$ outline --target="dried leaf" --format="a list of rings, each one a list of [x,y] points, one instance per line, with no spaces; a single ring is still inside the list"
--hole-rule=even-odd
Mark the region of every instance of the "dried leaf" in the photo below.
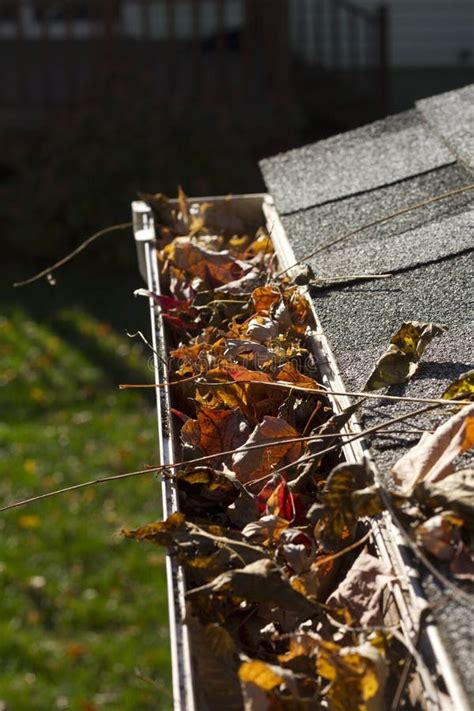
[[[278,324],[267,316],[256,315],[247,323],[246,332],[248,337],[252,340],[261,343],[267,343],[277,337],[279,331]]]
[[[389,347],[378,361],[367,382],[364,389],[370,391],[405,382],[415,373],[418,367],[419,361],[427,346],[435,336],[441,335],[447,328],[437,324],[414,321],[412,322],[404,322],[398,331],[391,337]]]
[[[293,493],[289,488],[286,480],[281,481],[267,500],[266,507],[268,512],[282,517],[288,521],[303,525],[307,523],[306,518],[306,512],[299,495]]]
[[[462,453],[474,445],[474,403],[463,408],[443,424],[438,427],[434,433],[424,433],[418,443],[403,456],[395,465],[391,471],[392,478],[404,493],[410,492],[416,483],[422,480],[426,482],[437,482],[451,473],[454,467],[453,461]]]
[[[417,526],[414,532],[417,542],[427,551],[438,559],[446,562],[454,558],[460,539],[460,528],[463,522],[462,519],[455,517],[451,512],[444,512],[430,518]]]
[[[132,530],[124,528],[121,533],[124,537],[131,538],[140,541],[145,541],[168,547],[172,546],[175,542],[177,533],[186,533],[186,525],[185,516],[180,512],[175,512],[169,516],[166,520],[148,524],[137,529]]]
[[[288,521],[275,515],[266,515],[257,520],[247,524],[242,531],[242,535],[249,540],[257,541],[266,546],[277,541],[285,530],[289,525]]]
[[[263,287],[259,287],[252,292],[252,300],[254,307],[256,313],[261,313],[268,314],[273,306],[281,300],[281,292],[276,286],[264,286]]]
[[[470,370],[460,376],[457,380],[450,384],[446,390],[443,393],[441,397],[444,399],[472,399],[474,395],[474,370]]]
[[[325,679],[331,682],[327,695],[330,711],[346,711],[350,709],[380,711],[384,710],[383,695],[383,690],[387,673],[387,666],[384,658],[378,649],[368,642],[356,647],[342,647],[331,641],[320,640],[320,653],[317,660],[317,672]]]
[[[455,512],[462,517],[466,525],[474,531],[474,468],[468,468],[456,471],[440,481],[435,483],[423,482],[417,485],[414,491],[415,497],[425,505],[433,510],[437,508]]]
[[[185,513],[201,514],[206,513],[210,515],[217,510],[223,510],[235,501],[239,495],[239,489],[236,482],[232,481],[229,475],[204,466],[176,471],[175,477],[179,484],[182,502],[181,507]]]
[[[345,578],[327,600],[326,604],[331,607],[348,609],[350,613],[355,626],[373,626],[382,623],[381,608],[381,601],[383,592],[388,582],[394,579],[393,573],[388,565],[363,550],[348,572]]]
[[[248,451],[237,452],[233,455],[232,467],[238,478],[243,483],[257,479],[271,472],[273,468],[296,461],[300,456],[302,449],[301,442],[289,442]],[[274,417],[266,416],[261,423],[257,425],[244,445],[269,444],[279,440],[290,440],[298,437],[298,433],[287,423]]]
[[[276,377],[277,381],[291,383],[299,387],[302,387],[310,389],[320,389],[321,387],[314,379],[299,372],[289,360],[278,370]]]
[[[357,518],[352,507],[352,493],[358,489],[363,489],[371,480],[372,476],[365,463],[359,464],[350,464],[344,463],[335,467],[329,476],[325,486],[320,495],[322,505],[314,505],[307,515],[313,522],[316,517],[315,530],[315,536],[322,549],[328,552],[337,550],[349,541],[353,534]]]
[[[257,659],[253,659],[242,663],[239,669],[239,677],[242,682],[247,683],[253,683],[265,691],[269,691],[283,683],[283,676],[275,671],[275,667]]]
[[[262,558],[240,569],[225,571],[210,583],[197,589],[191,590],[187,593],[188,598],[198,595],[227,595],[249,601],[258,602],[266,602],[297,614],[301,620],[315,617],[318,613],[318,609],[302,595],[292,588],[289,582],[283,578],[280,572],[273,562],[267,558]]]
[[[194,276],[199,277],[207,286],[212,287],[226,284],[242,277],[244,273],[242,265],[226,251],[216,252],[205,249],[196,244],[190,242],[188,238],[180,238],[174,241],[174,249],[172,257],[175,266]]]
[[[184,424],[181,430],[181,439],[185,444],[199,448],[205,455],[215,454],[236,449],[244,443],[248,436],[249,426],[245,419],[240,412],[223,409],[213,409],[205,407],[201,407],[197,414],[197,420],[190,419]]]
[[[238,674],[238,663],[235,658],[235,645],[232,638],[226,629],[217,623],[203,624],[193,615],[187,615],[187,621],[191,636],[193,652],[193,659],[196,675],[195,686],[199,708],[205,708],[211,711],[219,711],[224,708],[229,711],[242,711],[242,697]]]

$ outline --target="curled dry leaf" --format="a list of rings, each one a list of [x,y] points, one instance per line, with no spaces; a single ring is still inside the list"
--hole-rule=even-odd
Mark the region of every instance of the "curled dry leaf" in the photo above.
[[[383,592],[388,582],[393,580],[394,576],[390,566],[366,552],[364,550],[358,557],[348,572],[345,578],[325,602],[331,607],[342,608],[349,610],[354,626],[358,627],[365,626],[374,626],[382,623],[381,602]]]
[[[236,648],[231,636],[224,627],[215,623],[203,624],[194,616],[188,612],[187,620],[193,640],[194,658],[198,682],[195,686],[198,698],[198,702],[202,708],[219,710],[224,708],[230,711],[242,711],[242,697],[238,674],[238,665],[235,659]]]
[[[444,479],[435,483],[422,482],[416,486],[414,493],[415,497],[425,506],[431,510],[440,509],[454,512],[463,519],[465,525],[472,531],[474,531],[474,468],[466,468],[468,469],[457,470]]]
[[[474,404],[465,407],[436,429],[434,433],[424,433],[418,444],[406,453],[395,465],[390,472],[394,481],[404,493],[410,493],[419,481],[438,482],[453,472],[454,460],[474,445]]]
[[[435,336],[440,336],[447,328],[438,324],[414,321],[403,323],[399,330],[391,337],[389,347],[379,360],[368,379],[364,389],[370,391],[405,382],[415,373],[418,367],[419,361],[427,346]]]

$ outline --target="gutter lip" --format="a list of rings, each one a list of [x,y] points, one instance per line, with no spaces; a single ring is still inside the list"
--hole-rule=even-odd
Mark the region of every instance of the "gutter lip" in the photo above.
[[[424,690],[425,697],[423,705],[426,711],[471,711],[471,707],[462,683],[442,640],[435,620],[430,615],[421,630],[417,629],[419,620],[428,603],[411,556],[406,550],[402,537],[389,514],[385,513],[379,520],[369,521],[378,555],[391,564],[398,579],[388,585],[397,608],[402,632],[415,646],[420,646],[422,655],[432,656],[436,664],[436,674],[443,679],[448,694],[443,692],[435,682],[433,672],[426,667],[418,671]],[[186,588],[183,568],[167,553],[166,562],[174,711],[198,711],[188,627],[184,622]],[[144,201],[133,201],[132,205],[133,227],[140,273],[150,291],[161,294],[155,247],[155,234],[151,209]],[[276,209],[272,196],[267,193],[232,194],[234,200],[260,202],[281,268],[286,269],[297,262]],[[309,337],[314,355],[321,371],[323,384],[331,390],[346,391],[334,354],[324,333],[312,300],[307,296],[316,328]],[[169,387],[157,388],[156,396],[159,460],[161,464],[175,463],[174,446],[177,440],[170,412],[170,398]],[[155,383],[160,384],[169,380],[166,370],[166,335],[162,318],[156,311],[154,300],[149,298]],[[346,461],[352,463],[367,459],[376,476],[380,477],[368,444],[363,438],[342,446]],[[173,481],[165,477],[162,482],[162,505],[164,518],[179,510],[177,489]],[[340,412],[352,403],[349,396],[328,396],[336,412]],[[354,414],[344,430],[354,433],[363,431],[357,418]],[[227,200],[229,196],[208,196],[188,199],[196,203]],[[178,200],[170,200],[171,204],[176,205]],[[419,645],[415,642],[420,631]]]

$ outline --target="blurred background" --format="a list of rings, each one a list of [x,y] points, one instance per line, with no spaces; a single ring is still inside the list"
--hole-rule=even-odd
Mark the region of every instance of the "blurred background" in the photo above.
[[[191,195],[263,191],[257,164],[259,158],[337,133],[411,107],[416,99],[474,82],[474,2],[465,0],[293,0],[0,0],[0,202],[1,208],[0,319],[0,496],[5,502],[98,476],[129,470],[156,461],[153,397],[145,393],[118,393],[116,383],[150,381],[146,351],[125,332],[147,331],[147,308],[131,294],[140,284],[131,232],[112,233],[58,273],[56,286],[43,282],[16,290],[11,285],[64,255],[95,230],[129,219],[130,203],[138,191],[175,193],[178,183]],[[150,476],[17,510],[1,517],[0,710],[45,709],[166,709],[170,707],[167,625],[162,551],[121,542],[116,532],[122,524],[137,526],[159,516],[159,488]]]

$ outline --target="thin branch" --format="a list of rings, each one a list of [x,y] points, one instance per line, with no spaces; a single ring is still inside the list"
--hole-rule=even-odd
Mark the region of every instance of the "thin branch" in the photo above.
[[[314,394],[355,397],[373,399],[378,399],[416,403],[434,404],[443,406],[466,405],[473,404],[468,400],[457,400],[453,399],[449,400],[437,398],[426,398],[406,396],[397,396],[361,391],[339,391],[322,388],[310,388],[283,381],[235,380],[237,381],[201,382],[197,382],[197,385],[202,385],[208,387],[215,387],[236,385],[243,384],[254,384],[262,386],[276,387]]]
[[[404,420],[424,413],[431,410],[436,409],[439,405],[431,405],[405,414],[371,427],[358,433],[346,433],[350,438],[344,442],[344,446],[361,438]],[[313,460],[337,449],[340,445],[340,442],[323,450],[302,457],[297,461],[286,465],[264,476],[259,479],[250,481],[244,484],[246,488],[262,482],[294,466]],[[339,436],[339,432],[334,434],[318,435],[311,436],[307,439],[314,440],[325,438],[333,438]],[[288,483],[288,487],[299,485],[307,475],[305,473],[296,479]]]
[[[435,405],[403,415],[370,428],[355,435],[347,433],[319,434],[275,440],[208,455],[186,461],[150,466],[144,469],[100,478],[92,480],[49,492],[1,507],[0,512],[20,507],[34,502],[91,486],[109,482],[167,470],[199,465],[210,461],[214,459],[239,453],[288,444],[341,437],[348,437],[347,442],[351,442],[373,432],[386,427],[390,424],[415,416],[431,409],[435,409]],[[339,443],[317,454],[321,455],[338,447]],[[288,465],[264,477],[266,479],[287,468]],[[249,482],[246,486],[256,483],[256,480]],[[314,458],[314,454],[308,458]]]
[[[84,241],[75,249],[67,255],[57,262],[28,279],[13,284],[14,287],[19,287],[30,284],[44,277],[48,277],[52,272],[58,269],[74,258],[95,240],[104,235],[115,231],[127,229],[132,226],[132,222],[126,222],[104,228],[91,236]]]
[[[358,547],[367,541],[373,533],[373,529],[369,529],[362,537],[350,545],[334,553],[326,555],[320,559],[315,561],[311,566],[317,568],[329,562],[342,556]]]
[[[280,277],[299,264],[305,262],[321,252],[370,228],[388,221],[399,216],[442,200],[474,189],[474,183],[472,183],[457,189],[446,192],[410,206],[400,209],[392,213],[365,224],[360,227],[322,245],[306,255],[296,262],[277,274],[274,278]]]

